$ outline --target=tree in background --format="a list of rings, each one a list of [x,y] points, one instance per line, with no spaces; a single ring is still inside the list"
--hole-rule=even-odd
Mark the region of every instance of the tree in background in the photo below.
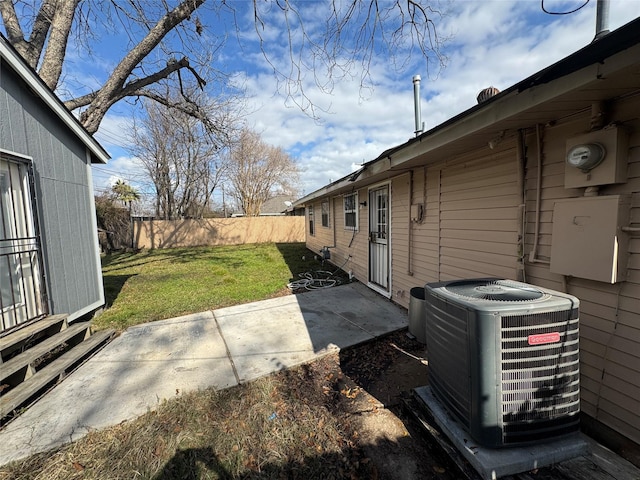
[[[225,171],[225,166],[221,159],[220,151],[224,149],[229,142],[228,136],[234,131],[234,115],[230,104],[209,99],[198,99],[202,109],[219,125],[224,126],[224,133],[215,135],[199,121],[186,113],[174,110],[150,101],[143,102],[145,116],[132,128],[130,153],[138,158],[155,189],[155,215],[166,220],[182,218],[201,218],[209,209],[212,195]],[[166,96],[170,99],[179,94],[167,92]],[[193,98],[199,98],[198,94],[193,92]]]
[[[72,37],[79,50],[71,56],[86,57],[92,55],[93,45],[107,36],[121,33],[128,37],[128,49],[97,88],[81,85],[85,93],[67,95],[64,104],[71,110],[80,109],[79,120],[90,133],[95,133],[108,110],[120,100],[147,98],[198,119],[212,132],[221,128],[187,92],[187,85],[202,88],[213,80],[224,83],[228,74],[210,67],[228,35],[235,35],[247,53],[253,53],[246,45],[262,52],[288,99],[305,111],[314,111],[314,105],[304,90],[306,72],[312,73],[315,86],[324,92],[331,92],[337,79],[358,75],[363,88],[371,84],[369,67],[375,55],[391,56],[390,65],[405,66],[416,48],[428,64],[443,65],[442,46],[433,21],[442,15],[434,6],[439,4],[439,0],[414,0],[387,2],[367,0],[316,2],[288,0],[251,1],[252,12],[243,11],[248,4],[240,1],[237,13],[233,2],[196,0],[169,2],[162,0],[0,0],[0,15],[8,40],[53,91],[60,87],[61,78],[83,83],[84,78],[70,78],[73,68],[65,69],[69,41]],[[158,86],[168,84],[182,93],[179,97],[167,98]],[[245,22],[252,19],[256,35],[248,35]],[[284,40],[283,46],[267,40],[276,37]],[[205,8],[209,10],[207,17],[197,15]],[[280,55],[277,59],[268,49],[267,45]],[[98,78],[86,71],[85,77]]]
[[[104,251],[110,252],[128,247],[130,243],[130,214],[115,197],[112,192],[105,192],[95,197],[95,203],[97,222],[97,226],[100,231],[99,235],[101,245]]]
[[[124,203],[128,208],[131,213],[131,205],[133,201],[139,200],[140,196],[137,190],[133,187],[122,180],[117,180],[112,187],[112,191],[116,199]]]
[[[137,190],[130,185],[121,180],[117,180],[112,187],[112,191],[116,199],[126,205],[128,209],[129,227],[129,240],[128,244],[133,248],[134,244],[134,234],[132,214],[132,202],[140,199],[140,195]]]
[[[236,202],[246,216],[259,216],[263,204],[277,193],[297,195],[297,186],[299,182],[299,169],[292,158],[281,149],[264,143],[257,133],[245,129],[240,133],[239,138],[229,150],[227,164],[228,192]]]

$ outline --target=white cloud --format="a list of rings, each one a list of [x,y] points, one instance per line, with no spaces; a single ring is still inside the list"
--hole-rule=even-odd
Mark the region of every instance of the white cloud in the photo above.
[[[111,149],[126,149],[130,147],[131,140],[129,133],[131,129],[132,121],[131,112],[114,106],[106,115],[102,121],[98,130],[94,136],[109,153]]]
[[[130,156],[123,155],[112,158],[107,165],[92,165],[92,172],[94,189],[97,193],[108,192],[116,181],[121,180],[135,188],[139,192],[143,194],[147,194],[151,193],[149,183],[138,159]]]
[[[250,27],[240,34],[243,51],[234,38],[226,43],[232,51],[222,51],[218,61],[233,63],[251,68],[238,73],[236,80],[247,92],[247,122],[267,142],[288,151],[297,161],[304,172],[302,188],[306,194],[350,173],[362,163],[374,159],[385,150],[404,142],[413,136],[414,122],[412,75],[422,75],[422,118],[428,130],[475,105],[477,92],[491,85],[503,90],[561,59],[591,42],[595,33],[595,2],[591,2],[578,12],[563,16],[552,16],[542,13],[539,0],[457,0],[450,3],[448,15],[438,21],[438,31],[442,36],[455,35],[447,45],[448,66],[433,78],[429,78],[425,61],[414,56],[405,70],[397,73],[386,58],[374,58],[370,70],[373,87],[362,91],[357,71],[351,71],[356,77],[336,82],[330,95],[319,91],[310,72],[305,74],[305,90],[319,109],[320,122],[306,115],[280,92],[272,70],[256,47],[254,32]],[[104,184],[110,175],[119,175],[129,183],[142,182],[139,167],[126,151],[130,112],[127,105],[109,112],[96,136],[114,157],[99,175],[94,169],[94,178]],[[283,69],[289,52],[280,24],[275,23],[264,33],[265,47],[273,54],[272,61]],[[611,2],[610,29],[614,29],[640,16],[640,2],[636,0],[618,0]],[[544,0],[549,9],[574,8],[580,2],[553,0]],[[252,27],[252,11],[238,9],[241,17]],[[273,10],[264,19],[270,19],[280,12]],[[316,4],[305,4],[304,8],[321,8]],[[316,28],[316,24],[308,24],[310,33]]]
[[[412,74],[422,74],[422,118],[428,130],[476,104],[475,98],[479,91],[491,85],[503,90],[561,59],[591,42],[595,33],[595,1],[573,15],[551,16],[541,12],[539,1],[469,1],[452,2],[452,9],[439,26],[444,35],[455,34],[447,49],[449,64],[436,79],[428,79],[426,71],[420,71],[416,66],[400,75],[390,71],[386,63],[378,59],[371,67],[372,78],[375,84],[372,92],[363,99],[359,81],[342,81],[336,84],[331,96],[320,94],[310,83],[306,86],[314,101],[330,108],[330,113],[320,115],[323,123],[319,124],[295,108],[287,108],[281,98],[272,96],[276,88],[274,77],[268,73],[246,75],[246,85],[254,111],[249,116],[249,123],[270,143],[282,147],[295,157],[303,170],[303,189],[306,194],[351,172],[354,166],[375,158],[386,149],[404,142],[413,136],[414,126]],[[640,3],[635,0],[612,2],[610,14],[610,29],[616,28],[638,16]],[[547,8],[566,8],[571,2],[548,1]]]

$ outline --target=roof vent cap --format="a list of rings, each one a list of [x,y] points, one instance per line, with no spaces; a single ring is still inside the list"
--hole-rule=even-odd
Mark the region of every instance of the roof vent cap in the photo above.
[[[486,88],[479,92],[477,96],[477,100],[478,104],[479,104],[500,93],[500,90],[495,87],[491,86],[487,88]]]

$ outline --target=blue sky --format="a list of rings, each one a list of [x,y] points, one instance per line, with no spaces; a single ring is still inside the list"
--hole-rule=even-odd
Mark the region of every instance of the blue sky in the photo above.
[[[439,34],[451,38],[446,45],[447,65],[442,71],[427,68],[426,62],[415,52],[401,72],[391,68],[389,58],[382,53],[374,57],[370,67],[371,88],[361,89],[358,76],[337,82],[330,95],[315,89],[311,74],[306,76],[307,93],[325,112],[319,112],[319,120],[312,119],[278,93],[278,85],[271,68],[257,49],[255,34],[249,26],[242,34],[242,51],[237,39],[231,36],[216,61],[220,68],[234,73],[234,80],[246,89],[246,122],[268,143],[282,148],[294,158],[302,170],[301,194],[307,194],[349,173],[361,164],[374,158],[388,148],[403,143],[413,136],[414,122],[412,75],[422,76],[421,93],[422,118],[427,130],[473,106],[479,91],[492,85],[502,90],[566,56],[591,42],[595,33],[595,0],[573,14],[561,16],[544,14],[539,0],[455,0],[440,3],[448,12],[437,24]],[[98,191],[105,189],[117,179],[122,179],[144,192],[149,190],[134,159],[128,154],[126,134],[131,117],[130,107],[120,103],[109,112],[96,136],[113,158],[109,165],[93,167],[94,185]],[[91,64],[92,73],[83,75],[84,84],[105,75],[117,57],[115,48],[124,38],[114,33],[109,39],[102,38]],[[640,16],[640,0],[611,0],[610,29],[614,29]],[[283,28],[277,25],[265,32],[266,46],[274,63],[282,62],[287,52],[280,37]],[[570,10],[581,5],[583,1],[544,0],[546,9]],[[202,11],[203,23],[212,27],[223,20]],[[251,3],[235,1],[238,11]],[[82,62],[77,58],[76,68],[83,68]]]

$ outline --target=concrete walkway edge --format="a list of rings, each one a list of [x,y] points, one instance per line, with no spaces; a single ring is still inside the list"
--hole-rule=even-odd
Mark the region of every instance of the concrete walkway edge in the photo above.
[[[359,283],[345,285],[194,314],[130,327],[16,419],[0,431],[0,465],[80,439],[89,432],[133,419],[155,408],[162,402],[189,391],[208,388],[223,389],[264,376],[276,371],[309,362],[330,352],[371,340],[407,326],[407,311]]]

